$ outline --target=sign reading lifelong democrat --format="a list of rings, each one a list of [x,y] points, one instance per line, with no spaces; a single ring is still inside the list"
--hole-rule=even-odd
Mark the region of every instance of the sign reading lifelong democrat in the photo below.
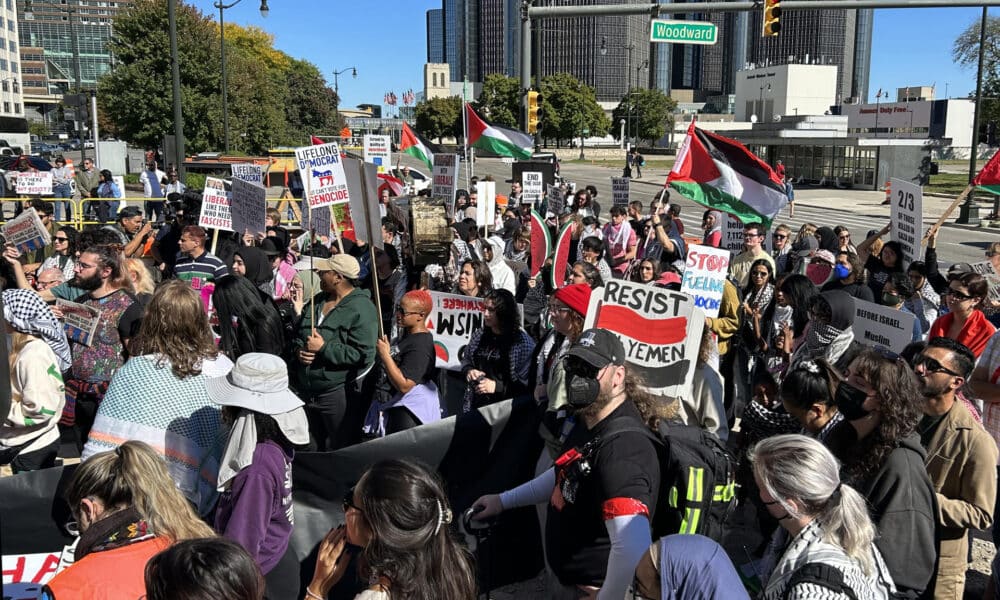
[[[349,202],[349,192],[338,143],[328,143],[326,144],[301,147],[296,149],[296,162],[300,172],[304,186],[304,196],[309,207],[313,208]]]
[[[244,181],[257,184],[263,186],[263,169],[261,165],[250,163],[237,163],[231,165],[231,173],[234,180],[238,179]]]

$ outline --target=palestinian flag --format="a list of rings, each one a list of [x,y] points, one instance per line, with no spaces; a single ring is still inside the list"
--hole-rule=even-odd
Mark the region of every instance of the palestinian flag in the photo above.
[[[511,157],[519,159],[527,159],[531,157],[535,140],[529,134],[516,130],[489,124],[480,117],[473,109],[470,104],[466,102],[465,107],[466,112],[468,145],[474,147],[489,151],[501,157]]]
[[[437,151],[436,147],[411,129],[409,125],[404,121],[403,123],[399,150],[408,154],[422,161],[426,164],[428,169],[433,170],[433,159],[434,155]]]
[[[1000,152],[996,152],[992,157],[975,177],[972,183],[979,189],[996,195],[1000,195]]]
[[[788,201],[783,182],[773,169],[738,142],[698,128],[692,123],[680,148],[673,168],[668,176],[667,183],[685,197],[709,208],[729,213],[737,217],[744,223],[762,223],[767,227]]]
[[[537,276],[551,252],[551,242],[549,230],[542,216],[537,211],[531,210],[531,255],[530,276],[533,278]]]

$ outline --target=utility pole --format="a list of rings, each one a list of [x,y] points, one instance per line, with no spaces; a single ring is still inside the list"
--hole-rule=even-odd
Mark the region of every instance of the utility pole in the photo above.
[[[177,36],[177,0],[167,0],[168,6],[169,38],[171,62],[173,112],[174,120],[175,152],[175,166],[180,181],[184,182],[186,173],[184,163],[185,152],[184,147],[183,117],[182,113],[179,59]]]
[[[977,73],[976,98],[972,131],[972,135],[970,152],[968,181],[970,186],[975,177],[978,145],[978,132],[982,103],[982,86],[985,54],[986,32],[988,16],[987,6],[983,5],[982,11]],[[979,207],[974,203],[974,188],[969,193],[960,208],[959,216],[956,222],[962,224],[980,224]]]

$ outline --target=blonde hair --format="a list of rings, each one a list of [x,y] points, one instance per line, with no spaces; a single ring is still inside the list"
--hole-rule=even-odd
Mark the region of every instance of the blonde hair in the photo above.
[[[127,441],[115,450],[97,454],[80,464],[66,490],[65,497],[71,508],[77,508],[84,498],[95,498],[100,500],[108,511],[113,512],[124,507],[134,507],[147,522],[154,534],[174,542],[186,539],[214,537],[214,531],[196,515],[191,505],[178,489],[168,473],[164,460],[147,444],[137,441]]]
[[[149,270],[143,261],[137,258],[125,258],[125,266],[132,282],[135,293],[146,294],[153,294],[155,287],[155,283]]]
[[[840,481],[840,464],[830,451],[817,440],[803,435],[792,434],[772,436],[756,444],[749,452],[754,474],[759,480],[763,489],[792,517],[817,519],[822,525],[826,542],[842,548],[845,554],[857,562],[869,577],[875,573],[872,546],[876,531],[868,512],[865,498],[853,488]]]
[[[35,339],[39,339],[34,336],[17,330],[11,327],[13,333],[10,333],[11,345],[9,355],[9,367],[12,374],[20,353],[26,344]]]

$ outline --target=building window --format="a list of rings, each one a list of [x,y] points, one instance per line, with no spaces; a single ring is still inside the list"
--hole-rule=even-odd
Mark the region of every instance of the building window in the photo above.
[[[1,87],[3,92],[8,92],[9,90],[8,80],[3,80],[0,84],[0,89]]]
[[[17,80],[13,81],[13,91],[16,93],[20,93],[20,86]]]
[[[7,29],[12,32],[15,31],[15,21],[12,19],[8,19],[7,22]]]
[[[17,52],[17,46],[15,41],[13,40],[9,40],[8,45],[9,43],[8,47],[10,52]]]
[[[20,103],[14,103],[14,113],[17,114],[21,113],[21,107]]]
[[[18,73],[18,63],[14,62],[11,62],[10,67],[11,65],[11,72],[16,73]]]
[[[3,103],[3,107],[4,113],[9,113],[11,112],[10,108],[11,108],[10,102],[5,102]]]

